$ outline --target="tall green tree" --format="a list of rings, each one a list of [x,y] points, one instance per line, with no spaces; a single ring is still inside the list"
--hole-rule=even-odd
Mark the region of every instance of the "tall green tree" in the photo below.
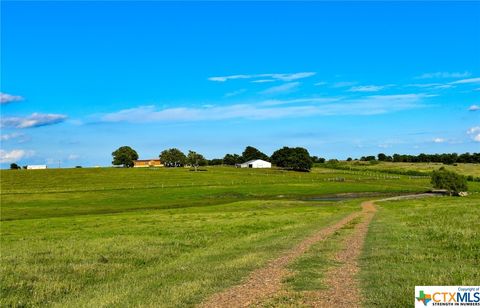
[[[161,161],[164,165],[166,167],[180,167],[185,165],[187,160],[187,158],[183,152],[176,148],[172,148],[162,151],[159,157]]]
[[[459,192],[468,191],[467,180],[465,176],[464,176],[448,170],[442,167],[438,170],[432,172],[431,183],[434,188],[447,190],[451,194],[458,194]]]
[[[22,169],[21,168],[18,164],[14,163],[11,163],[10,165],[10,169],[14,170],[18,169]]]
[[[237,154],[226,154],[223,159],[223,163],[226,165],[233,165],[244,162],[243,161],[243,158]]]
[[[197,171],[197,169],[199,166],[203,166],[207,165],[207,161],[204,157],[204,156],[194,151],[192,151],[190,150],[187,156],[187,163],[193,167],[194,167],[195,171]]]
[[[139,156],[135,150],[128,146],[123,146],[112,152],[113,159],[112,164],[115,165],[121,165],[124,167],[133,167],[134,165],[133,161],[138,159]]]
[[[301,171],[308,171],[312,168],[313,163],[310,156],[308,151],[304,148],[299,147],[293,148],[288,147],[284,147],[278,150],[273,153],[271,159],[274,164],[279,167],[292,170]]]
[[[259,159],[263,160],[268,161],[270,160],[268,156],[254,147],[250,146],[247,146],[244,151],[243,150],[242,157],[244,162],[252,160]]]

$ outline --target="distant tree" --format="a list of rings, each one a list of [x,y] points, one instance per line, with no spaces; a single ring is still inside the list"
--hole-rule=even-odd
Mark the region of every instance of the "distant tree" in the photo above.
[[[197,169],[199,166],[203,166],[207,165],[207,161],[204,157],[204,156],[194,151],[192,151],[190,150],[187,156],[187,163],[193,167],[194,167],[195,171],[197,171]]]
[[[352,159],[353,158],[349,157],[348,156],[347,161],[351,162],[349,161],[352,161]]]
[[[247,146],[243,152],[242,154],[243,162],[249,161],[252,160],[259,159],[267,161],[269,161],[269,157],[268,156],[257,149],[251,146]]]
[[[362,156],[360,159],[360,161],[374,161],[376,160],[375,156]]]
[[[76,168],[82,168],[82,166],[78,165],[76,166],[74,167]]]
[[[467,178],[452,171],[449,171],[442,167],[438,170],[432,172],[431,183],[434,188],[447,190],[451,194],[457,194],[460,192],[468,190],[467,182]]]
[[[313,163],[310,156],[308,152],[305,148],[298,147],[294,148],[284,147],[278,150],[273,153],[271,159],[274,164],[279,167],[292,170],[301,171],[308,171],[312,168]]]
[[[222,165],[223,163],[223,159],[212,159],[208,161],[208,165],[213,166],[218,165]]]
[[[26,165],[25,165],[21,168],[26,169],[29,167]]]
[[[311,159],[313,163],[325,163],[326,159],[325,161],[325,158],[320,157],[316,156],[312,156]]]
[[[11,163],[10,165],[10,169],[14,170],[21,169],[21,168],[18,164],[14,163]]]
[[[378,161],[387,161],[387,157],[388,158],[386,154],[382,153],[380,153],[377,155]]]
[[[233,165],[238,164],[243,162],[243,158],[237,154],[226,154],[224,158],[223,159],[223,163],[226,165]]]
[[[134,164],[133,161],[138,159],[138,155],[136,151],[130,147],[128,146],[122,146],[116,150],[112,153],[113,159],[112,164],[115,165],[123,165],[123,167],[133,167]]]
[[[169,167],[180,167],[185,165],[187,160],[187,158],[183,152],[176,148],[171,148],[166,150],[162,151],[159,157],[164,166]]]

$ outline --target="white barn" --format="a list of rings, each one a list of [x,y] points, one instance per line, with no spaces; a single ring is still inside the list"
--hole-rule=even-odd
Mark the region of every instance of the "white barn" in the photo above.
[[[33,170],[42,169],[47,169],[47,165],[27,165],[27,169]]]
[[[257,160],[251,160],[238,165],[241,168],[271,168],[271,163],[260,159],[255,159]]]

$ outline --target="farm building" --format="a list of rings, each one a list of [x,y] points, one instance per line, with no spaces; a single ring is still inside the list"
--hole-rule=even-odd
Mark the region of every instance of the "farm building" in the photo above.
[[[134,167],[159,167],[163,166],[163,165],[159,159],[149,159],[147,160],[134,160]]]
[[[251,160],[237,165],[238,167],[243,168],[271,168],[271,163],[260,159],[255,159],[257,160]]]
[[[27,165],[27,169],[34,170],[43,169],[47,169],[47,165]]]

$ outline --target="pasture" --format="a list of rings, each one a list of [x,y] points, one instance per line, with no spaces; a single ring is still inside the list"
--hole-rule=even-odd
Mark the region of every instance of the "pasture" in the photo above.
[[[109,168],[87,169],[14,170],[1,171],[1,306],[166,306],[176,307],[195,306],[213,294],[240,283],[253,270],[260,268],[316,231],[331,225],[350,214],[361,211],[360,202],[367,199],[379,199],[383,196],[424,191],[430,187],[429,179],[390,175],[372,171],[349,171],[315,168],[309,173],[288,172],[275,169],[261,170],[209,167],[207,171],[192,172],[185,168],[169,169],[121,169]],[[464,267],[437,267],[431,275],[423,274],[423,283],[474,283],[478,278],[478,242],[480,230],[473,220],[480,215],[479,183],[468,183],[473,194],[465,198],[442,197],[433,199],[385,202],[378,205],[379,210],[368,234],[361,265],[362,290],[366,305],[383,304],[394,291],[402,303],[410,301],[409,284],[417,283],[412,270],[428,270],[436,262],[463,262]],[[292,275],[282,285],[294,298],[301,299],[305,291],[326,287],[322,281],[324,271],[337,265],[330,257],[343,246],[339,242],[347,236],[357,221],[355,220],[324,241],[315,244],[304,255],[289,266]],[[385,278],[385,271],[391,262],[397,262],[391,283],[376,285]],[[437,257],[426,257],[417,262],[423,250],[414,250],[428,240],[433,250],[423,253]],[[315,200],[319,197],[344,194],[351,198]],[[463,244],[448,244],[446,238],[462,238]],[[395,275],[404,281],[401,287],[395,284]],[[278,298],[264,304],[283,302]],[[470,222],[457,228],[461,221]]]

